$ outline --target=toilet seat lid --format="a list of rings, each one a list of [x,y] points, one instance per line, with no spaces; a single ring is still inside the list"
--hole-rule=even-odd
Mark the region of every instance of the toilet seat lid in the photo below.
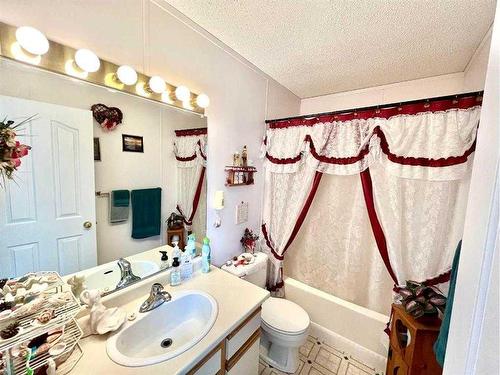
[[[270,297],[262,304],[261,318],[267,325],[280,331],[294,333],[305,331],[309,326],[310,322],[309,316],[305,310],[294,302],[281,298]]]

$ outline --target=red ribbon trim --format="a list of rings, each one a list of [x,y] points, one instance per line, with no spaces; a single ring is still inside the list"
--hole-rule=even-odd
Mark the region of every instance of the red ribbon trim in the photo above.
[[[261,227],[264,238],[268,247],[275,258],[281,261],[284,259],[284,255],[287,250],[292,243],[299,231],[306,217],[318,188],[323,173],[316,171],[310,191],[295,224],[289,239],[288,240],[281,255],[277,253],[272,245],[265,223]]]
[[[404,165],[431,167],[443,167],[461,164],[466,162],[471,154],[475,151],[476,141],[474,141],[470,148],[467,150],[462,155],[436,159],[420,157],[407,157],[397,155],[391,152],[385,135],[379,126],[373,130],[373,135],[379,136],[382,151],[388,158],[391,162]],[[310,151],[314,158],[321,162],[331,164],[342,165],[353,164],[361,160],[369,154],[369,146],[367,145],[360,151],[358,155],[346,157],[330,157],[321,155],[317,152],[312,139],[310,135],[306,135],[305,142],[309,142]],[[274,164],[293,164],[301,161],[302,153],[292,158],[277,158],[266,152],[266,158]]]
[[[186,157],[175,156],[177,161],[186,162],[194,160],[197,157],[196,152],[193,155]],[[197,144],[199,148],[201,157],[205,160],[207,160],[207,158],[205,154],[203,152],[201,142],[202,141],[198,140]]]
[[[403,104],[400,106],[387,108],[363,110],[359,111],[353,110],[352,112],[318,116],[308,119],[300,118],[273,122],[269,123],[269,128],[274,129],[285,128],[297,126],[313,126],[319,123],[327,123],[337,121],[342,122],[357,119],[383,118],[388,119],[395,116],[402,115],[414,115],[427,112],[437,112],[446,111],[452,109],[468,109],[480,105],[482,101],[482,97],[474,96],[470,96],[457,99],[448,99],[432,101],[424,101],[417,103]]]
[[[196,153],[192,155],[187,157],[180,157],[176,155],[176,159],[177,161],[186,162],[191,161],[195,159],[196,159]]]
[[[198,183],[193,201],[193,206],[191,214],[189,218],[187,218],[178,204],[176,208],[183,218],[184,223],[189,226],[193,225],[192,224],[192,221],[197,210],[201,194],[201,190],[202,190],[206,167],[202,167]]]
[[[191,129],[186,129],[176,130],[174,131],[176,136],[178,137],[187,136],[201,135],[205,135],[209,132],[207,132],[207,128],[195,128]]]
[[[386,239],[381,225],[378,219],[374,203],[372,181],[369,169],[367,169],[361,172],[360,175],[366,207],[367,207],[368,214],[372,229],[378,249],[386,268],[395,284],[398,285],[398,281],[394,271],[392,268],[389,257]]]

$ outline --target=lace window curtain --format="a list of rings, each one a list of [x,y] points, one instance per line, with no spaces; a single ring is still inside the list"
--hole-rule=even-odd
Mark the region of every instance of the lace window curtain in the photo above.
[[[311,192],[311,178],[313,171],[336,176],[357,176],[358,181],[344,191],[336,192],[337,196],[319,206],[314,203],[309,215],[316,215],[318,210],[324,211],[333,204],[334,209],[329,216],[343,218],[354,204],[349,195],[362,189],[372,231],[376,234],[376,222],[380,227],[383,241],[376,235],[361,234],[365,259],[372,259],[371,254],[366,255],[375,240],[379,251],[396,284],[403,284],[408,277],[423,281],[449,269],[453,252],[463,229],[463,221],[470,169],[480,111],[480,100],[475,95],[454,100],[440,100],[404,105],[400,107],[271,123],[263,145],[263,156],[265,160],[266,177],[263,223],[271,238],[280,238],[280,242],[286,242],[298,209],[311,194],[292,195],[294,191]],[[345,226],[335,226],[327,222],[313,229],[317,232],[330,231],[330,237],[324,236],[340,246],[329,246],[330,256],[324,259],[327,263],[340,257],[344,263],[344,269],[330,267],[337,272],[335,281],[336,285],[355,285],[351,281],[343,279],[359,275],[358,268],[374,271],[374,280],[383,280],[375,273],[381,262],[366,261],[362,266],[341,256],[360,254],[341,232],[350,230],[350,220],[367,220],[351,212],[353,218],[348,218]],[[307,242],[293,245],[294,257],[302,256],[303,263],[312,265],[311,257],[317,257],[319,245],[300,232],[297,240]],[[360,304],[379,310],[380,306],[363,296],[363,291],[350,292]],[[290,259],[291,274],[302,274],[295,259]],[[270,287],[280,285],[279,272],[275,272],[269,281]],[[325,281],[319,279],[310,283],[335,291],[339,287],[325,286]],[[282,225],[281,219],[271,219],[272,215],[277,215],[287,212],[286,225]],[[446,219],[450,228],[443,234],[444,225],[439,218]],[[309,226],[312,219],[306,219],[306,233],[312,230]],[[367,176],[372,191],[367,195]],[[418,256],[419,252],[423,252],[433,257]],[[268,247],[268,251],[278,260],[275,253]],[[370,210],[369,194],[374,208]],[[357,194],[355,207],[361,200]],[[385,245],[387,257],[383,257]],[[417,261],[421,264],[408,264]],[[301,202],[294,201],[303,197]],[[296,186],[298,181],[302,188]]]
[[[206,131],[202,134],[193,134],[188,130],[184,131],[176,131],[176,137],[174,143],[174,151],[177,162],[177,209],[183,217],[188,230],[192,229],[193,220],[197,211],[200,201],[205,199],[202,192],[204,186],[206,163],[206,143],[207,138]]]

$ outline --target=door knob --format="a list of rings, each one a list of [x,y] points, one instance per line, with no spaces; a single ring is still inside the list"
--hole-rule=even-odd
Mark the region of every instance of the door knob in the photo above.
[[[83,223],[83,227],[86,229],[90,229],[92,227],[92,223],[90,221],[86,221]]]

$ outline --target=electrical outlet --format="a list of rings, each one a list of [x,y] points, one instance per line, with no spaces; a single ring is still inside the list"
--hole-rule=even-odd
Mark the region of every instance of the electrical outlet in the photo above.
[[[243,201],[239,204],[237,204],[236,209],[236,225],[244,223],[248,221],[248,202],[243,202]]]

